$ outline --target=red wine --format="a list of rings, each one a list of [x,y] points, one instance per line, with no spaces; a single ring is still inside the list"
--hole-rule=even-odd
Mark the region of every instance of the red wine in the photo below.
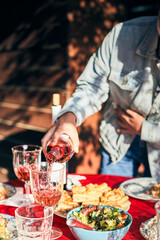
[[[19,180],[20,179],[21,181],[25,181],[28,182],[30,180],[30,176],[28,167],[24,166],[18,166],[20,167],[15,167],[15,173]]]
[[[56,205],[59,201],[61,197],[61,192],[59,190],[53,189],[34,189],[32,193],[34,198],[37,203],[43,206],[48,206],[50,207]]]

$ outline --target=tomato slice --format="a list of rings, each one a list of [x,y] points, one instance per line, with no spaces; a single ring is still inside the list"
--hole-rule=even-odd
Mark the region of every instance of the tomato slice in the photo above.
[[[122,216],[122,219],[125,220],[127,219],[127,214],[126,216],[125,212],[121,212]]]
[[[94,207],[86,207],[80,211],[86,216],[88,216],[90,212],[92,212],[96,210],[97,210],[97,206],[92,206]]]

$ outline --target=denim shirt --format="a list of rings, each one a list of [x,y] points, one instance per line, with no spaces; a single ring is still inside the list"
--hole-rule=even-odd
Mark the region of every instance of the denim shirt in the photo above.
[[[145,119],[142,126],[141,133],[141,140],[146,141],[150,168],[152,177],[156,178],[160,180],[160,94],[154,95],[160,79],[160,64],[157,53],[158,38],[157,27],[157,16],[150,17],[141,17],[118,24],[107,34],[97,52],[92,55],[87,64],[84,70],[77,81],[77,87],[71,98],[65,104],[59,116],[68,111],[73,112],[77,118],[77,126],[81,125],[85,120],[89,116],[100,110],[104,104],[102,120],[100,126],[100,141],[105,149],[110,153],[113,162],[117,162],[125,155],[135,136],[134,134],[129,134],[117,133],[118,126],[115,120],[117,117],[114,108],[118,105],[124,110],[128,108],[142,115]]]

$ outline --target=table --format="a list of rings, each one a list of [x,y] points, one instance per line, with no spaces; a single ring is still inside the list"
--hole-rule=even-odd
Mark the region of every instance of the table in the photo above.
[[[126,240],[144,240],[139,230],[141,223],[155,216],[155,208],[154,210],[155,201],[148,201],[136,199],[129,197],[130,202],[131,200],[131,205],[129,210],[127,211],[132,215],[133,219],[133,222],[131,226],[129,231],[123,239]],[[105,182],[112,188],[116,188],[124,181],[129,179],[131,178],[117,176],[99,175],[82,175],[86,177],[86,179],[84,180],[80,180],[81,184],[84,185],[91,183],[95,184],[95,183],[99,184]],[[76,240],[74,236],[73,236],[65,222],[66,222],[65,218],[64,218],[54,215],[53,223],[55,227],[59,227],[63,230],[63,235],[58,239],[62,240]],[[17,208],[12,206],[0,205],[0,213],[3,213],[15,216],[14,210]],[[16,187],[21,186],[23,186],[23,183],[18,180],[16,180],[8,182],[8,184],[12,185]]]

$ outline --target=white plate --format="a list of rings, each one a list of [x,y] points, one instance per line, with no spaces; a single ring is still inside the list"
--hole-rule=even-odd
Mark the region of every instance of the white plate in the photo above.
[[[4,188],[8,187],[9,189],[9,194],[8,194],[6,199],[0,200],[1,201],[3,201],[15,195],[16,193],[16,188],[15,187],[8,184],[2,183],[0,183],[0,186],[1,184]]]
[[[15,240],[17,237],[16,222],[15,217],[14,217],[10,215],[0,213],[0,214],[4,219],[8,221],[7,228],[6,232],[14,235],[9,239],[11,240]]]
[[[55,212],[55,215],[60,216],[58,217],[66,218],[66,216]]]
[[[158,240],[157,237],[157,231],[156,226],[157,220],[156,215],[155,217],[148,220],[144,222],[140,225],[140,232],[144,238],[149,240],[150,239],[154,240]]]
[[[136,178],[125,181],[124,182],[120,184],[120,188],[124,191],[125,194],[131,197],[143,200],[152,200],[156,201],[160,199],[160,198],[153,198],[151,195],[147,194],[146,193],[150,187],[157,183],[157,181],[155,179],[147,177],[143,177],[141,178]]]

